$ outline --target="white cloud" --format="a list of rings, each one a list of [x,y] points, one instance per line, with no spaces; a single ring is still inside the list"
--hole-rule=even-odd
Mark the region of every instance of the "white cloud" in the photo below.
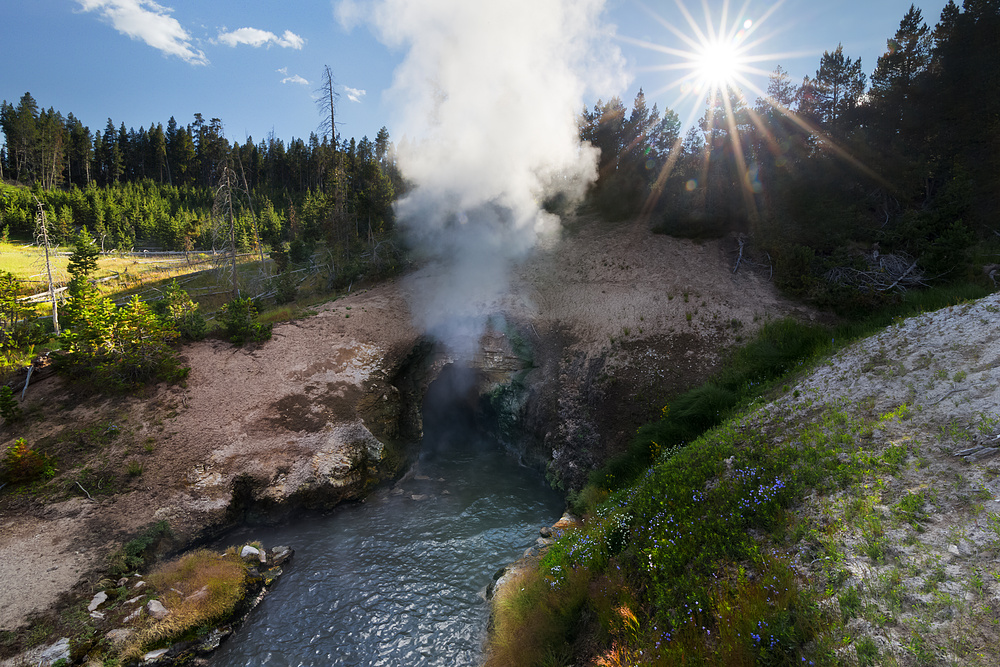
[[[192,37],[171,14],[172,9],[160,5],[152,0],[77,0],[82,9],[87,12],[96,11],[118,31],[134,39],[138,39],[167,55],[174,55],[193,65],[205,65],[209,62],[203,51],[195,48],[192,43]]]
[[[278,73],[282,74],[284,78],[280,82],[284,84],[291,83],[305,85],[309,85],[309,81],[297,74],[292,75],[288,75],[288,71],[287,66],[276,70]]]
[[[221,29],[218,35],[218,41],[231,47],[235,47],[241,44],[245,44],[257,48],[265,45],[269,47],[273,44],[281,47],[301,50],[307,40],[286,29],[280,37],[274,33],[256,28],[244,27],[230,32]]]
[[[362,89],[358,89],[345,86],[344,90],[348,98],[351,102],[360,103],[362,99],[366,94],[366,90]]]

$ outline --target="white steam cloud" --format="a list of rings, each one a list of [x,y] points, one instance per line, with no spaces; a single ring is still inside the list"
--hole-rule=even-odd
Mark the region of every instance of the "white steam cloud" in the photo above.
[[[430,264],[415,283],[411,304],[417,323],[461,357],[471,354],[498,299],[506,293],[510,264],[526,255],[541,237],[558,230],[558,218],[542,210],[542,201],[558,193],[578,196],[596,176],[597,150],[579,141],[576,117],[584,106],[584,94],[619,89],[624,83],[622,58],[601,18],[604,0],[506,0],[502,2],[470,2],[466,0],[378,0],[371,6],[348,0],[337,8],[343,23],[370,22],[384,43],[407,50],[388,97],[403,114],[393,133],[404,138],[398,150],[399,167],[415,187],[397,206],[398,217],[416,251]]]

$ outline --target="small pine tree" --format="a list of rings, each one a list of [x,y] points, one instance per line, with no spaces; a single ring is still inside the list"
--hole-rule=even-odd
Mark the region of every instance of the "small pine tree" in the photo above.
[[[0,387],[0,417],[2,417],[5,423],[9,424],[20,420],[23,416],[23,412],[17,402],[13,389],[7,385]]]
[[[272,325],[257,322],[258,311],[252,300],[248,298],[236,298],[222,307],[221,312],[221,319],[229,340],[236,345],[241,346],[248,342],[261,342],[271,339]]]
[[[71,275],[85,277],[96,271],[98,264],[98,258],[101,252],[84,225],[78,232],[73,241],[75,248],[69,260],[67,268]]]
[[[18,296],[22,288],[22,282],[10,272],[0,271],[0,349],[15,349],[24,347],[33,342],[32,329],[30,321],[35,315],[35,307],[18,301]]]
[[[204,338],[207,331],[207,324],[204,318],[198,310],[199,305],[190,299],[186,291],[182,289],[175,279],[167,287],[162,298],[152,304],[153,311],[166,322],[176,328],[182,338],[186,340],[200,340]]]

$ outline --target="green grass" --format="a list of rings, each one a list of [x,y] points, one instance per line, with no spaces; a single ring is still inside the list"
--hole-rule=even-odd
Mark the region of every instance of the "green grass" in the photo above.
[[[739,415],[697,437],[690,445],[663,456],[631,485],[616,492],[599,505],[583,529],[564,535],[545,555],[540,570],[554,597],[542,596],[531,604],[546,609],[585,577],[588,590],[604,577],[621,575],[622,595],[637,601],[629,607],[642,631],[626,645],[618,637],[615,661],[642,651],[644,664],[743,664],[799,664],[802,658],[822,664],[829,659],[820,632],[837,626],[838,620],[825,618],[809,589],[801,585],[793,564],[761,538],[767,534],[781,534],[788,519],[786,509],[817,487],[841,488],[862,478],[866,461],[852,447],[859,423],[834,407],[816,427],[803,430],[795,442],[776,445]],[[615,634],[606,628],[600,636],[613,639]],[[599,604],[588,598],[589,609]]]
[[[171,537],[172,532],[167,521],[159,521],[144,528],[136,537],[124,544],[121,548],[110,555],[108,559],[108,572],[111,577],[116,579],[142,569],[148,564],[160,542]]]

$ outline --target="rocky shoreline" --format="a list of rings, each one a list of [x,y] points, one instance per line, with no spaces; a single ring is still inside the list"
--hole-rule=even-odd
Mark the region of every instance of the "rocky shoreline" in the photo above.
[[[245,544],[211,557],[241,565],[239,578],[226,584],[238,588],[238,598],[223,616],[211,619],[211,624],[190,629],[191,621],[175,622],[176,616],[184,614],[191,615],[191,610],[218,593],[216,583],[210,582],[194,589],[197,572],[171,582],[168,590],[157,590],[156,578],[135,573],[113,582],[105,580],[85,608],[91,621],[91,631],[83,636],[62,637],[51,643],[36,647],[0,663],[1,667],[15,667],[28,664],[38,667],[52,667],[71,664],[101,665],[116,659],[127,665],[144,665],[207,664],[204,658],[219,647],[245,620],[283,573],[294,552],[290,547],[280,546],[265,550],[261,545]]]

